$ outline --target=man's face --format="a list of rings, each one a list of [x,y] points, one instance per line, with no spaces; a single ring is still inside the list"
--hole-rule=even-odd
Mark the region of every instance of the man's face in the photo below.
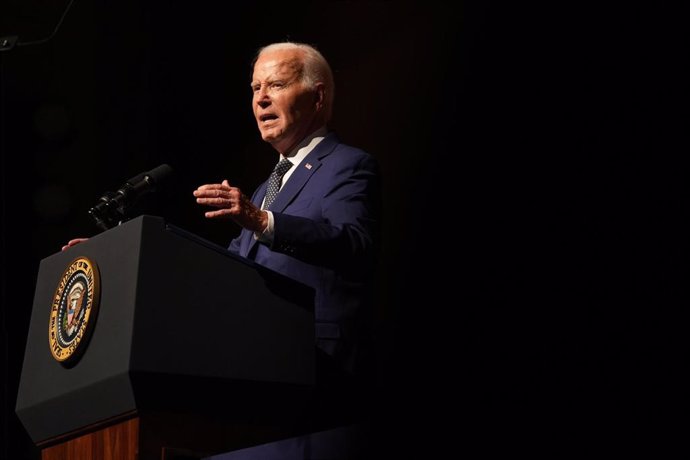
[[[320,126],[317,115],[322,107],[322,100],[319,96],[319,92],[308,88],[301,81],[302,64],[299,58],[300,50],[276,50],[263,53],[255,63],[251,85],[253,93],[253,111],[262,138],[281,153],[286,153],[305,137]]]

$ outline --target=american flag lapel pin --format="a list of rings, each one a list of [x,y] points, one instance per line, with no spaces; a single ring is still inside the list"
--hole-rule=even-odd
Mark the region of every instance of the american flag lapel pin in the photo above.
[[[312,167],[313,166],[309,163],[307,163],[306,162],[305,167],[310,170]]]

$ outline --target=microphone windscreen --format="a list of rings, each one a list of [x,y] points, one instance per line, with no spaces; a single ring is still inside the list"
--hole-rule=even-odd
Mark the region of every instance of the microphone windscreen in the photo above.
[[[173,173],[173,169],[167,164],[162,164],[146,173],[143,174],[147,176],[153,183],[158,184],[164,181],[170,177]]]

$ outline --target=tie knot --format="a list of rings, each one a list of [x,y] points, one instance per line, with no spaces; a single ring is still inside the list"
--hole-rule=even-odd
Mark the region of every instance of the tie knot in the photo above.
[[[294,165],[288,159],[284,158],[278,162],[275,166],[273,172],[273,173],[279,177],[281,177]]]

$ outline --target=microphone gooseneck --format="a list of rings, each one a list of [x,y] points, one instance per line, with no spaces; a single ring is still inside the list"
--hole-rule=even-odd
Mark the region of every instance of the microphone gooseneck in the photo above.
[[[172,174],[172,169],[168,164],[163,164],[149,171],[142,173],[130,179],[115,192],[106,192],[88,212],[95,221],[97,226],[103,230],[107,230],[116,226],[127,219],[130,208],[137,202],[139,198],[149,193],[157,191],[160,187]]]

